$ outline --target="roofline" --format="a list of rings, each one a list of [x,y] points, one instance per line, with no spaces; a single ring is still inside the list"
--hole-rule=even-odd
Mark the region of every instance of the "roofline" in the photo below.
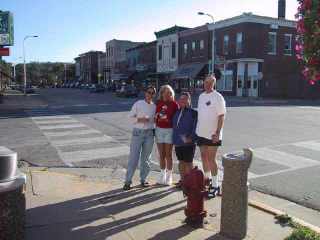
[[[167,28],[153,33],[155,34],[157,39],[161,37],[167,36],[173,34],[177,34],[177,33],[191,28],[180,26],[174,25],[174,26]],[[168,34],[164,34],[167,32],[171,32],[169,31],[172,30],[172,33]]]
[[[149,46],[153,44],[157,45],[155,44],[158,42],[156,40],[151,42],[146,42],[139,45],[138,46],[127,49],[126,52],[128,51],[132,51],[137,49]]]
[[[295,21],[285,19],[269,17],[267,16],[263,16],[255,15],[251,13],[244,13],[241,15],[237,16],[219,21],[215,23],[212,23],[208,25],[208,29],[211,30],[217,29],[234,25],[242,23],[258,23],[262,24],[273,25],[272,24],[284,27],[296,28],[296,26],[297,22]]]

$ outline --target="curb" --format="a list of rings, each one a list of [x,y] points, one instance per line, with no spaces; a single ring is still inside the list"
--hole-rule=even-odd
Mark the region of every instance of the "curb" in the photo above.
[[[285,215],[286,213],[280,210],[274,208],[265,204],[256,201],[250,200],[249,199],[248,205],[254,208],[264,212],[270,214],[274,216]],[[288,216],[292,218],[292,222],[293,221],[304,227],[310,228],[310,229],[319,234],[320,234],[320,228],[301,219],[293,216]]]

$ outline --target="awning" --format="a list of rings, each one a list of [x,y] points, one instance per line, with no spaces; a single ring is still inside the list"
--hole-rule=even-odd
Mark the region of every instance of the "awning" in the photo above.
[[[123,74],[119,73],[120,74],[112,74],[111,76],[111,80],[116,81],[124,80],[128,79],[128,75],[127,74]]]
[[[172,76],[172,79],[181,79],[196,78],[198,74],[199,74],[206,64],[207,63],[190,63],[188,64],[184,64],[179,66]]]

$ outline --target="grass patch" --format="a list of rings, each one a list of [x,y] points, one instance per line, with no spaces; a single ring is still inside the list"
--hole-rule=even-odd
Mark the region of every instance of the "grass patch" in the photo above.
[[[308,228],[295,223],[291,217],[287,215],[280,215],[275,217],[277,220],[279,224],[289,226],[293,228],[294,230],[292,234],[286,238],[284,239],[287,240],[320,240],[320,234],[319,234]]]
[[[293,233],[284,240],[320,240],[320,235],[313,231],[308,228],[300,226],[298,228],[294,229]]]

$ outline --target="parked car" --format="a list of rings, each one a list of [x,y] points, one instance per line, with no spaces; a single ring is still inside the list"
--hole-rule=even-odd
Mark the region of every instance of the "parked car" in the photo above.
[[[122,85],[122,87],[116,92],[117,96],[122,97],[138,97],[139,92],[137,88],[131,85]]]
[[[105,87],[103,85],[97,84],[90,87],[90,92],[93,93],[101,93],[105,91]]]

